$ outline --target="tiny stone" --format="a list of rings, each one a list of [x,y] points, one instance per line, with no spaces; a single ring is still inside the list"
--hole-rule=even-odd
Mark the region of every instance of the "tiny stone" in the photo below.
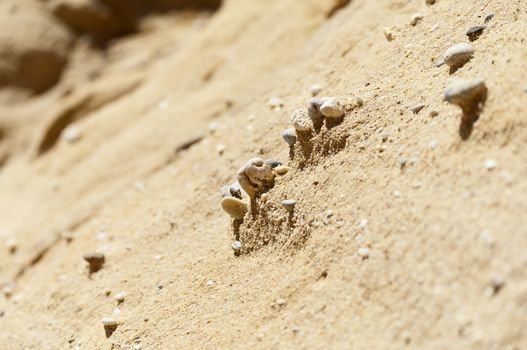
[[[209,131],[213,134],[214,133],[218,130],[220,125],[218,124],[220,123],[215,122],[211,122],[208,126]]]
[[[99,271],[102,267],[105,261],[105,255],[101,253],[96,252],[94,253],[90,253],[83,255],[84,260],[88,262],[89,266],[89,270],[91,274],[92,273]]]
[[[382,143],[383,142],[386,142],[388,139],[390,135],[388,132],[384,132],[380,134],[381,138]]]
[[[310,86],[310,93],[314,96],[318,95],[322,90],[322,86],[319,84],[314,84]]]
[[[277,167],[273,170],[279,175],[284,175],[288,172],[289,168],[286,166],[282,165]]]
[[[274,110],[278,110],[282,108],[284,104],[284,102],[281,98],[277,97],[271,97],[268,102],[269,106]]]
[[[222,198],[231,196],[231,192],[230,191],[231,187],[227,185],[223,186],[222,187],[220,190],[220,193],[222,197]]]
[[[69,143],[74,143],[81,139],[81,134],[80,130],[77,126],[73,125],[71,125],[67,127],[61,132],[61,138],[64,140]]]
[[[296,131],[307,132],[305,131],[310,131],[314,126],[313,127],[313,122],[309,115],[309,113],[307,109],[297,109],[291,114],[290,119],[292,124]]]
[[[221,155],[224,153],[224,152],[226,148],[227,147],[223,144],[219,144],[216,146],[216,150],[220,156]]]
[[[332,97],[327,100],[321,105],[320,110],[320,111],[325,117],[330,118],[339,118],[343,116],[344,112],[339,104],[336,99],[337,98]]]
[[[416,105],[410,108],[410,109],[414,114],[418,114],[421,110],[425,108],[426,105],[424,104],[420,104]]]
[[[435,150],[438,146],[438,142],[435,140],[433,140],[429,142],[429,147],[431,150]]]
[[[235,181],[234,183],[230,185],[230,190],[229,188],[230,194],[231,196],[236,198],[241,199],[247,196],[247,195],[243,189],[238,181]]]
[[[272,167],[270,168],[275,168],[283,164],[281,163],[283,162],[281,162],[277,160],[272,159],[268,159],[264,162],[268,165]]]
[[[325,215],[327,219],[328,218],[331,218],[334,214],[332,210],[327,210]]]
[[[283,306],[287,303],[286,299],[282,298],[278,298],[280,299],[276,299],[276,304],[279,306]]]
[[[18,247],[18,244],[16,239],[12,237],[9,238],[5,240],[5,245],[8,250],[11,254],[13,254],[17,251]]]
[[[487,23],[491,21],[495,15],[494,13],[491,13],[487,15],[484,20],[484,23]]]
[[[359,225],[360,228],[366,228],[369,222],[368,219],[364,218],[360,220]]]
[[[292,199],[287,199],[289,200],[283,200],[281,203],[284,208],[285,209],[290,213],[292,213],[294,210],[296,203],[297,203],[296,200]]]
[[[231,245],[231,247],[235,253],[239,252],[240,251],[242,247],[242,243],[239,241],[234,241]]]
[[[417,13],[412,16],[410,24],[413,26],[416,26],[418,22],[419,22],[425,17],[421,14]]]
[[[436,3],[436,0],[426,0],[426,4],[428,5],[432,5]]]
[[[501,290],[505,283],[505,277],[499,274],[493,274],[495,275],[491,276],[490,282],[490,286],[492,287],[494,294],[498,293]]]
[[[466,33],[470,41],[474,41],[478,39],[479,37],[483,32],[483,31],[486,27],[487,26],[483,26],[479,25],[481,26],[474,26],[469,28]]]
[[[112,318],[110,317],[105,317],[101,319],[101,321],[104,327],[114,327],[118,325],[118,322]]]
[[[293,146],[295,144],[297,139],[295,129],[291,128],[290,128],[283,130],[282,136],[283,138],[289,146]]]
[[[485,99],[487,91],[485,83],[482,79],[474,79],[472,80],[455,80],[449,83],[444,92],[444,100],[450,103],[457,105],[462,108],[463,111],[473,109]]]
[[[366,247],[362,247],[358,249],[358,255],[362,258],[364,259],[369,258],[370,254],[370,249]]]
[[[443,62],[452,68],[460,68],[471,59],[474,53],[474,50],[471,44],[467,43],[459,43],[448,48],[444,54],[443,58]]]
[[[488,170],[492,170],[496,168],[497,164],[496,160],[492,159],[486,159],[484,163],[484,167]]]
[[[396,198],[402,197],[401,196],[401,192],[397,190],[396,190],[392,192],[392,195]]]
[[[212,280],[208,280],[206,284],[206,286],[209,286],[210,287],[215,285],[215,282]]]
[[[391,42],[392,41],[395,39],[395,35],[394,31],[391,28],[385,27],[384,26],[383,31],[384,35],[387,41]]]
[[[238,198],[232,197],[224,197],[221,202],[221,205],[224,211],[228,213],[233,219],[242,220],[248,207],[247,203]]]
[[[117,302],[121,303],[124,302],[125,299],[127,295],[127,293],[123,291],[116,293],[114,297],[114,298]]]
[[[432,119],[433,118],[439,115],[439,112],[438,112],[434,110],[433,110],[431,111],[430,111],[429,115]]]

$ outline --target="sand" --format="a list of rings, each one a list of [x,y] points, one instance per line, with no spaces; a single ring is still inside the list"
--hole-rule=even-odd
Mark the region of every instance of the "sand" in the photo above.
[[[521,349],[527,346],[527,168],[525,107],[527,103],[527,3],[521,0],[440,1],[428,6],[425,0],[316,0],[225,0],[218,9],[213,1],[198,8],[173,4],[174,11],[140,12],[134,31],[103,42],[50,16],[74,38],[58,82],[42,92],[7,83],[0,87],[0,285],[0,349]],[[220,188],[235,181],[238,169],[252,157],[279,159],[289,168],[259,202],[257,216],[247,213],[239,228],[221,208]],[[289,148],[281,136],[294,109],[307,108],[314,83],[323,87],[318,96],[360,97],[365,104],[346,113],[344,119],[312,137],[310,147]],[[461,109],[442,100],[445,88],[452,78],[484,79],[489,94],[468,138],[460,137]],[[473,45],[474,57],[456,72],[435,65],[451,45],[469,41],[465,33],[471,26],[487,25]],[[83,255],[96,252],[105,254],[104,267],[90,275]],[[37,8],[51,16],[53,2],[26,0],[19,7]],[[243,245],[242,254],[235,256],[231,247],[236,229]],[[101,321],[108,316],[119,323],[109,336]],[[292,216],[279,204],[287,198],[297,200]],[[271,108],[267,102],[274,96],[283,99],[283,107]],[[72,142],[62,132],[74,126],[79,135]],[[120,304],[114,297],[123,291],[127,297]],[[418,12],[423,19],[411,24]],[[388,42],[386,29],[394,36]]]

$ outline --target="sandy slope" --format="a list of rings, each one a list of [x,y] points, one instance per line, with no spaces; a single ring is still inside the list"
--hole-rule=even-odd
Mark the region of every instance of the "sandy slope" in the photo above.
[[[0,115],[0,161],[0,239],[16,238],[17,252],[0,249],[0,283],[14,290],[0,299],[0,349],[184,349],[247,348],[363,349],[520,349],[527,346],[527,215],[527,125],[527,4],[523,0],[463,1],[439,0],[431,7],[422,0],[354,0],[339,10],[340,1],[273,0],[267,1],[227,0],[215,13],[177,13],[146,17],[139,33],[114,40],[104,51],[92,49],[84,38],[77,39],[59,83],[45,93],[29,99],[8,91]],[[283,160],[291,169],[275,183],[257,221],[247,215],[241,229],[244,241],[253,243],[253,250],[233,257],[231,220],[220,208],[219,188],[234,181],[238,167],[253,156]],[[360,95],[365,105],[347,114],[343,122],[317,138],[320,146],[303,166],[298,149],[293,161],[281,136],[293,110],[307,105],[311,83],[323,84],[323,95]],[[463,142],[458,134],[461,110],[442,101],[443,91],[450,77],[483,77],[489,90],[488,99],[470,137]],[[496,14],[476,42],[474,58],[455,73],[434,64],[450,45],[466,41],[465,30],[481,23],[490,12]],[[82,254],[102,250],[108,258],[103,269],[89,277]],[[59,134],[70,123],[79,127],[83,138],[70,145]],[[296,198],[295,226],[289,225],[280,200]],[[121,322],[116,331],[107,339],[100,319],[110,315]],[[266,101],[274,95],[285,100],[282,110],[272,110]],[[116,315],[113,296],[120,291],[128,292]],[[396,34],[390,43],[382,33],[385,26]],[[425,16],[415,27],[410,24],[413,13]],[[369,247],[369,259],[360,258],[358,248]],[[496,168],[488,171],[484,165],[487,159],[496,160]],[[410,109],[421,102],[427,106],[416,115]],[[398,162],[402,156],[413,160],[402,168]],[[216,151],[218,143],[226,146],[223,155]],[[208,126],[212,121],[220,127],[212,133]]]

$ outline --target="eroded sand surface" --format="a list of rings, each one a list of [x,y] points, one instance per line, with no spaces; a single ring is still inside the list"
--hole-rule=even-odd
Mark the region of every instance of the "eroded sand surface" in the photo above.
[[[524,349],[527,343],[527,3],[522,0],[439,0],[428,6],[425,0],[275,0],[173,1],[133,2],[133,10],[123,12],[119,1],[101,0],[98,7],[88,0],[3,0],[0,5],[2,28],[0,42],[0,349],[209,349]],[[278,176],[255,217],[248,212],[238,230],[244,249],[239,257],[232,254],[233,222],[220,206],[220,188],[235,181],[238,169],[252,157],[279,159],[290,168],[286,175]],[[310,147],[290,151],[281,136],[294,110],[307,107],[312,84],[322,85],[320,96],[360,97],[364,104],[347,112],[342,122],[320,129]],[[484,79],[489,94],[468,137],[460,137],[461,108],[443,101],[443,92],[451,78]],[[478,24],[487,26],[473,44],[473,57],[455,72],[436,64],[451,45],[469,41],[465,31]],[[105,255],[104,267],[90,275],[82,255],[98,251]],[[100,320],[108,316],[119,322],[108,338]],[[297,201],[292,219],[279,203],[286,198]],[[271,97],[283,99],[283,107],[270,108]],[[121,290],[127,293],[122,303],[114,299]]]

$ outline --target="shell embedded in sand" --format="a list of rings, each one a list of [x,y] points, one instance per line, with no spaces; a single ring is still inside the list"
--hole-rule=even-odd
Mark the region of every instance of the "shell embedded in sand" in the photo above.
[[[291,115],[290,119],[292,124],[296,131],[307,132],[305,131],[309,131],[314,128],[313,123],[313,122],[309,115],[308,109],[302,108],[303,109],[298,109],[294,111]]]
[[[242,220],[248,207],[247,203],[237,198],[231,197],[224,197],[221,202],[221,205],[224,211],[228,213],[232,218]]]
[[[320,107],[320,111],[325,117],[330,118],[339,118],[343,116],[344,112],[342,108],[335,97],[331,97],[331,98],[325,100],[323,104]]]
[[[471,44],[467,43],[459,43],[448,48],[444,54],[443,58],[443,62],[447,65],[452,68],[459,68],[469,61],[472,57],[474,53],[474,50]]]
[[[254,198],[265,189],[265,187],[273,183],[274,177],[274,173],[271,166],[265,162],[262,158],[252,158],[238,170],[238,181],[249,197]]]

